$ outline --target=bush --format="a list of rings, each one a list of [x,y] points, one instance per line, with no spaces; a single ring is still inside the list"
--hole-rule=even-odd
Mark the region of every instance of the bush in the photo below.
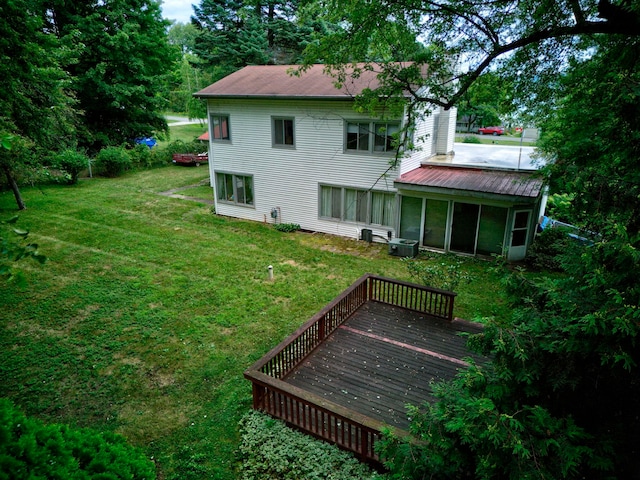
[[[117,177],[132,167],[132,161],[130,156],[124,148],[120,147],[106,147],[100,151],[96,157],[96,167],[101,174],[108,177]]]
[[[206,145],[199,141],[185,142],[181,140],[177,140],[161,148],[155,147],[153,150],[154,164],[158,165],[161,164],[168,164],[172,163],[172,157],[174,153],[203,153],[208,151],[207,143]]]
[[[367,466],[357,461],[353,456],[337,447],[286,427],[284,423],[257,411],[251,411],[240,421],[241,441],[239,451],[242,458],[241,479],[250,480],[276,479],[281,480],[316,479],[321,480],[384,479],[388,477],[377,474]]]
[[[405,258],[401,260],[405,262],[410,274],[416,282],[427,286],[450,291],[455,291],[462,281],[469,282],[471,278],[465,271],[462,259],[452,254],[427,253],[423,253],[415,259],[411,258]]]
[[[118,479],[151,480],[156,478],[154,464],[144,456],[142,452],[127,444],[124,438],[112,433],[101,433],[88,429],[78,429],[56,424],[46,425],[35,419],[27,417],[18,410],[7,399],[0,399],[0,479],[18,479],[52,478],[95,479],[114,480]]]
[[[274,229],[278,230],[278,231],[287,233],[297,231],[301,229],[300,225],[299,224],[289,223],[282,223],[280,224],[273,224]]]
[[[481,144],[481,143],[480,139],[475,136],[469,135],[468,135],[463,138],[462,143],[477,144]]]
[[[84,170],[88,168],[89,159],[85,154],[73,149],[67,149],[53,155],[52,162],[54,167],[63,171],[67,179],[67,183],[72,184],[78,183],[77,182],[79,174]]]
[[[133,165],[138,168],[150,168],[153,164],[153,157],[152,150],[147,145],[143,144],[136,144],[129,152],[131,159]]]
[[[570,249],[575,248],[575,241],[568,236],[568,229],[561,228],[547,228],[537,235],[533,243],[528,250],[525,260],[525,264],[531,268],[539,270],[556,271],[562,271],[562,258]]]

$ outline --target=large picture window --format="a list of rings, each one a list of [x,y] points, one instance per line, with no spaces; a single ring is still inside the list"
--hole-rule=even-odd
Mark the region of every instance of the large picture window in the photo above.
[[[344,221],[391,227],[395,226],[396,197],[395,193],[382,192],[351,188],[320,185],[320,193],[319,212],[321,217]]]
[[[220,114],[211,114],[210,117],[212,135],[213,141],[226,141],[230,140],[229,121],[229,116]]]
[[[288,118],[274,117],[272,120],[272,126],[273,146],[284,146],[295,147],[294,118]]]
[[[239,175],[227,173],[217,173],[216,175],[216,186],[217,198],[219,201],[241,205],[254,206],[253,183],[253,176]]]
[[[400,128],[399,122],[347,122],[345,129],[345,150],[353,152],[393,152],[396,146]]]

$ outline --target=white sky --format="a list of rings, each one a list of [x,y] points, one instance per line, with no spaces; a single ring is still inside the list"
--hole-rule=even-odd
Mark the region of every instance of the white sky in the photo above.
[[[167,19],[186,24],[190,22],[190,17],[194,14],[192,4],[195,3],[200,3],[192,0],[163,0],[162,5],[163,17]]]

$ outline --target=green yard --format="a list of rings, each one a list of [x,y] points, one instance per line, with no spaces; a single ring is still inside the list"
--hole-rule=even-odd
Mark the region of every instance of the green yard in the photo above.
[[[22,189],[28,209],[20,214],[19,226],[27,229],[49,261],[43,266],[30,261],[19,264],[28,284],[24,287],[0,283],[0,396],[10,398],[29,414],[50,421],[119,432],[154,459],[160,479],[236,478],[237,421],[251,406],[250,384],[243,379],[243,371],[365,272],[410,280],[405,263],[387,254],[386,246],[317,234],[277,232],[267,225],[217,217],[207,204],[161,196],[157,193],[202,182],[207,179],[207,168],[169,167],[129,174],[119,179],[85,179],[75,186],[52,186]],[[505,314],[498,277],[489,270],[490,263],[469,259],[464,266],[474,280],[461,286],[455,314],[468,319]],[[0,218],[7,219],[16,213],[11,192],[0,192]],[[274,265],[275,281],[267,280],[267,266]],[[430,262],[447,262],[446,256]]]

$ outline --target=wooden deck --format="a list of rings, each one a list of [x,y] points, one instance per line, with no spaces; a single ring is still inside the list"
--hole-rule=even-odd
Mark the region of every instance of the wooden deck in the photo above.
[[[372,301],[368,301],[340,326],[299,365],[282,379],[287,383],[293,385],[369,417],[404,430],[409,426],[405,404],[420,405],[431,399],[431,381],[453,378],[460,367],[465,367],[464,357],[472,356],[465,347],[466,339],[461,332],[478,333],[478,327],[466,322],[442,320],[400,308]],[[482,361],[478,356],[473,356],[476,361]]]
[[[434,380],[453,378],[458,368],[465,368],[464,358],[471,356],[465,347],[465,341],[460,332],[480,332],[480,325],[454,319],[453,308],[455,293],[371,275],[364,275],[343,293],[246,371],[244,376],[252,382],[254,408],[265,412],[311,435],[324,439],[353,452],[363,460],[380,465],[381,461],[374,448],[384,426],[392,426],[402,436],[409,424],[405,408],[407,404],[419,405],[431,399],[430,383]]]

